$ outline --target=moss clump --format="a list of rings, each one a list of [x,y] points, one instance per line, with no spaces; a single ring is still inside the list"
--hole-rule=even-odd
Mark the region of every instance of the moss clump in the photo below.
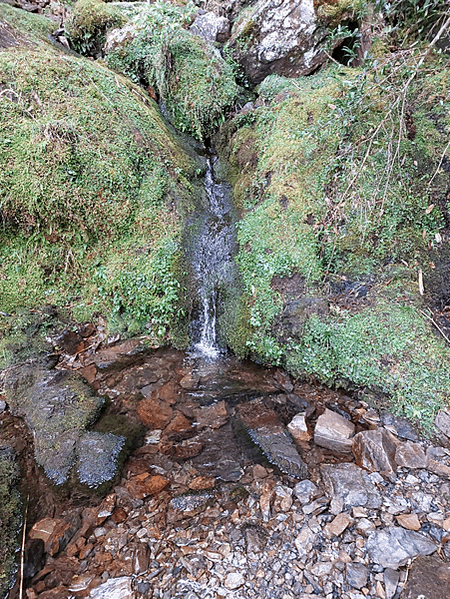
[[[117,8],[106,3],[101,0],[78,0],[74,5],[72,10],[69,16],[65,22],[65,30],[73,48],[84,55],[95,56],[100,54],[105,42],[107,30],[123,26],[127,19]]]
[[[106,60],[109,66],[126,74],[136,81],[153,86],[164,103],[171,121],[179,130],[188,132],[201,140],[210,136],[224,120],[226,111],[233,103],[237,94],[237,88],[232,67],[223,59],[218,51],[212,44],[186,31],[182,26],[190,21],[191,10],[189,5],[183,8],[162,2],[151,5],[127,27],[129,35],[124,41],[119,43],[108,52]]]
[[[11,589],[12,579],[16,570],[16,556],[19,545],[19,529],[21,522],[21,501],[17,486],[19,478],[19,470],[12,451],[10,448],[1,447],[0,450],[0,537],[1,541],[0,548],[0,597],[6,597]]]
[[[188,330],[179,310],[183,295],[182,286],[180,234],[184,216],[190,209],[199,164],[192,152],[185,149],[169,130],[154,102],[136,85],[99,64],[84,59],[48,51],[42,45],[38,50],[18,48],[0,53],[0,86],[11,91],[0,96],[0,210],[2,222],[0,252],[0,305],[3,312],[12,312],[21,306],[32,307],[45,304],[64,305],[73,310],[79,319],[88,320],[95,311],[110,315],[115,327],[136,332],[150,322],[152,338],[165,339],[173,321],[179,319],[177,330]]]
[[[426,281],[432,280],[435,266],[445,254],[450,219],[447,192],[450,182],[447,169],[438,168],[447,146],[449,125],[448,70],[443,59],[435,55],[413,79],[414,58],[393,70],[387,61],[362,71],[333,66],[311,77],[289,80],[276,76],[269,77],[260,85],[258,108],[235,117],[224,131],[228,145],[222,141],[223,151],[232,164],[235,194],[245,213],[237,231],[240,248],[238,256],[252,331],[246,347],[253,356],[266,362],[286,365],[294,374],[313,373],[330,384],[343,382],[379,389],[390,396],[399,409],[430,424],[434,411],[448,400],[449,371],[445,365],[450,356],[420,312],[418,277],[420,269]],[[286,327],[289,304],[301,298],[321,299],[334,305],[340,282],[363,281],[378,285],[387,292],[382,297],[374,293],[366,310],[364,302],[354,310],[317,313],[312,309],[298,326],[308,340],[303,340]],[[407,264],[408,278],[397,285],[381,277],[396,264]],[[283,292],[275,282],[299,279],[303,282],[293,294]],[[376,343],[372,352],[368,329],[373,328]],[[383,365],[384,356],[376,352],[385,346],[389,368]],[[400,125],[394,114],[403,106],[404,118]]]

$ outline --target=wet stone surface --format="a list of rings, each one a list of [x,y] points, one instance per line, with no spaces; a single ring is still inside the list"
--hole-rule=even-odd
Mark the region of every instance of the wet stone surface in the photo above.
[[[407,576],[411,560],[414,568],[427,553],[445,576],[438,593],[425,599],[441,599],[447,570],[450,512],[449,453],[417,438],[395,435],[391,419],[386,430],[376,409],[330,390],[293,381],[283,372],[225,360],[212,364],[188,359],[180,352],[159,350],[146,355],[131,349],[132,359],[122,347],[116,348],[118,365],[114,366],[114,347],[80,364],[101,396],[109,398],[111,414],[134,420],[140,415],[146,427],[143,445],[134,450],[108,497],[87,498],[71,495],[28,523],[26,543],[40,543],[41,555],[38,565],[28,564],[32,577],[26,581],[26,599],[47,598],[196,599],[315,599],[417,599],[410,582],[426,575]],[[359,439],[357,452],[335,453],[314,443],[314,430],[325,409],[354,427]],[[355,462],[375,448],[371,435],[366,446],[361,432],[377,426],[383,450],[383,436],[389,432],[390,471],[386,473],[385,462],[372,460],[370,473]],[[290,434],[288,425],[301,413],[301,431],[309,433],[296,441]],[[149,401],[162,408],[163,419],[148,409]],[[342,430],[337,427],[337,442],[342,442]],[[10,598],[18,597],[17,585]],[[285,445],[273,441],[282,437]]]

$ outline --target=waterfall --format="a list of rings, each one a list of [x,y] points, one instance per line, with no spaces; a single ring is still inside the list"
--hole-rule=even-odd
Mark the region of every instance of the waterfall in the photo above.
[[[199,231],[193,250],[193,267],[194,277],[197,282],[200,304],[197,317],[193,322],[191,334],[193,339],[193,344],[191,351],[196,355],[211,359],[217,358],[222,352],[217,331],[217,323],[221,290],[232,284],[234,275],[234,266],[235,232],[232,214],[233,205],[230,186],[225,183],[215,181],[214,165],[218,157],[212,156],[207,159],[207,169],[205,179],[205,193],[207,202],[203,209],[197,212],[195,217],[200,223]]]

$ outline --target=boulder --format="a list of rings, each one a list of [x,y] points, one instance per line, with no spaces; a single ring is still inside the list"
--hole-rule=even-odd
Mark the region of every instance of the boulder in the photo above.
[[[416,468],[427,468],[427,457],[421,445],[417,443],[413,443],[410,441],[399,444],[395,453],[395,462],[399,467]]]
[[[80,436],[77,442],[77,453],[78,457],[77,468],[78,476],[81,483],[86,485],[90,488],[96,488],[108,482],[112,482],[118,470],[119,458],[121,452],[125,445],[125,437],[109,433],[104,433],[92,431],[85,431]]]
[[[417,532],[398,527],[389,527],[391,528],[376,531],[371,534],[367,542],[367,550],[371,560],[385,568],[391,568],[395,570],[404,565],[411,559],[420,556],[430,555],[436,551],[437,545],[429,538]]]
[[[348,420],[339,414],[327,408],[324,413],[318,418],[314,432],[314,441],[316,444],[337,452],[351,452],[352,448],[352,439],[355,429],[354,425]]]
[[[189,29],[191,33],[211,42],[225,42],[228,38],[230,34],[230,21],[225,17],[216,15],[214,12],[210,11],[202,15],[197,16]]]
[[[242,64],[249,78],[255,83],[259,83],[268,75],[275,73],[290,77],[296,77],[309,74],[326,61],[325,44],[328,32],[322,21],[316,16],[313,0],[258,0],[253,6],[250,12],[246,11],[244,16],[237,19],[229,42],[235,54],[236,59]]]

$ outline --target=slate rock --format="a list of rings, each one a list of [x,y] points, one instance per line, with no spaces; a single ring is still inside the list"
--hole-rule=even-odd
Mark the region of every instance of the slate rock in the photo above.
[[[385,594],[385,599],[393,599],[396,592],[400,577],[399,572],[390,568],[386,568],[384,572]]]
[[[357,589],[361,589],[362,587],[366,586],[368,578],[368,568],[363,564],[354,562],[356,563],[348,563],[346,567],[346,580],[348,584]]]
[[[352,449],[352,440],[355,430],[355,426],[348,420],[339,414],[331,410],[327,409],[318,419],[314,431],[314,441],[316,444],[329,449],[333,451],[349,453]]]
[[[397,466],[395,461],[396,443],[394,437],[387,431],[383,429],[367,430],[361,432],[354,436],[352,449],[357,465],[371,472],[380,472],[390,474],[396,471]]]
[[[389,528],[375,531],[370,535],[366,545],[367,551],[371,560],[385,568],[391,568],[395,570],[404,565],[410,560],[418,556],[425,556],[433,553],[437,550],[437,545],[427,537],[417,532],[398,527],[391,527]]]
[[[351,462],[342,464],[330,464],[321,466],[321,471],[324,484],[328,495],[331,497],[337,496],[342,497],[345,507],[349,507],[364,506],[370,508],[379,508],[381,505],[381,497],[376,487],[371,480],[369,474]]]
[[[80,435],[77,445],[77,451],[78,457],[77,470],[80,482],[87,485],[90,488],[95,488],[107,482],[112,482],[118,470],[119,462],[119,456],[125,444],[125,437],[109,433],[104,433],[92,431],[87,431]]]
[[[410,441],[399,444],[395,453],[395,462],[399,467],[416,468],[427,468],[427,457],[421,445],[417,443],[413,443]]]
[[[380,417],[383,425],[389,430],[393,432],[400,438],[405,439],[412,441],[419,441],[419,436],[414,428],[410,422],[406,418],[402,417],[396,417],[389,412],[383,412]]]
[[[450,437],[450,414],[444,410],[440,410],[437,415],[434,422],[435,426],[443,433],[448,437]]]
[[[112,578],[99,586],[91,590],[89,597],[92,599],[135,599],[136,595],[132,588],[132,581],[131,577],[125,576],[116,578]]]

